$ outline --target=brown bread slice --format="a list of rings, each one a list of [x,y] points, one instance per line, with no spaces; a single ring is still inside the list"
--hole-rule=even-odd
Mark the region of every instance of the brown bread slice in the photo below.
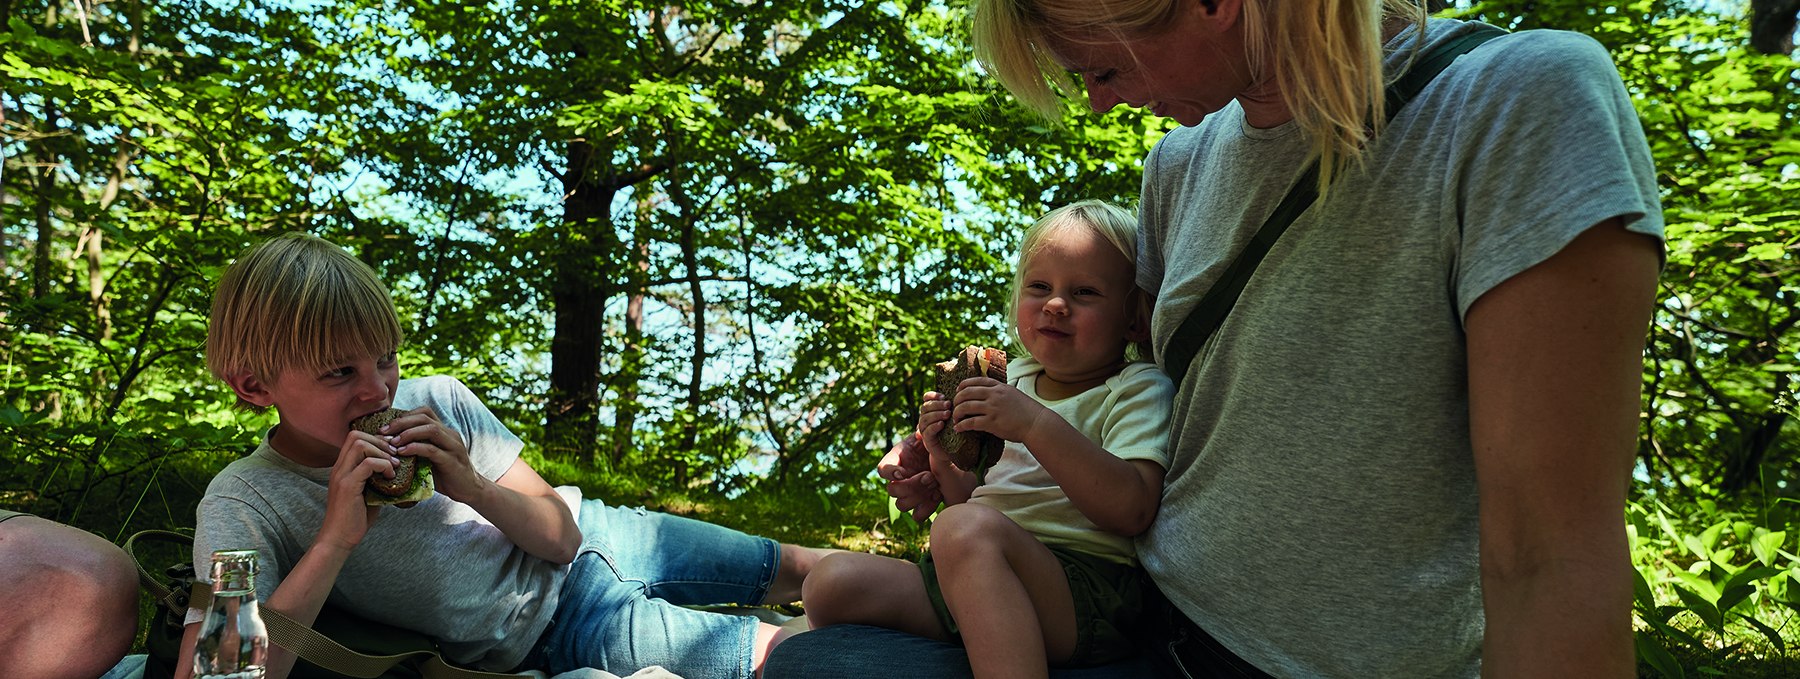
[[[402,507],[409,507],[433,494],[430,463],[426,460],[410,456],[398,456],[394,477],[390,479],[377,475],[367,481],[364,494],[366,505],[396,505]],[[357,418],[351,424],[352,429],[379,436],[381,428],[407,411],[390,408]]]
[[[960,351],[954,359],[933,365],[937,375],[936,391],[945,399],[953,401],[960,383],[967,378],[982,376],[1005,382],[1007,355],[1002,350],[971,345]],[[985,432],[976,431],[958,432],[947,424],[938,435],[939,442],[954,465],[963,470],[972,471],[990,466],[999,459],[1004,447],[1004,440]]]

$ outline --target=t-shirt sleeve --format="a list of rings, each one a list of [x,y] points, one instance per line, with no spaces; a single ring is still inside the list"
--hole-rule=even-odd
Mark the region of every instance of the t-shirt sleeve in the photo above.
[[[490,480],[496,480],[506,472],[519,457],[524,443],[497,418],[468,387],[455,378],[447,376],[434,376],[419,380],[429,400],[447,426],[460,433],[468,449],[472,465],[477,473]]]
[[[211,583],[210,566],[214,551],[255,549],[258,554],[255,576],[257,601],[267,601],[282,581],[283,573],[279,564],[291,562],[280,552],[278,541],[272,539],[273,524],[256,508],[238,498],[208,493],[198,505],[192,557],[197,579],[202,582]],[[186,624],[199,623],[204,617],[206,610],[190,608],[185,619]]]
[[[1497,40],[1491,53],[1483,49],[1463,58],[1484,57],[1489,62],[1470,77],[1465,103],[1458,108],[1457,145],[1461,158],[1456,201],[1462,236],[1455,277],[1458,317],[1464,317],[1475,300],[1505,280],[1552,257],[1583,231],[1612,218],[1622,218],[1630,230],[1661,239],[1663,224],[1652,159],[1639,120],[1608,53],[1599,43],[1584,35],[1557,31],[1532,31]]]
[[[1104,419],[1100,443],[1103,448],[1115,456],[1127,460],[1143,459],[1154,462],[1166,470],[1172,461],[1169,446],[1170,418],[1174,388],[1168,377],[1157,367],[1141,363],[1128,366],[1129,373],[1120,382],[1115,392],[1115,400]]]

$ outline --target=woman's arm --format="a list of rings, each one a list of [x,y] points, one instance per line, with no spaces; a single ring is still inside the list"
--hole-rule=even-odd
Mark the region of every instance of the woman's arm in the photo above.
[[[1660,263],[1654,239],[1626,231],[1615,218],[1586,231],[1552,258],[1511,278],[1480,297],[1467,312],[1471,432],[1480,501],[1480,559],[1486,619],[1482,674],[1492,677],[1530,676],[1630,677],[1635,671],[1630,611],[1632,590],[1624,514],[1640,408],[1643,348]]]

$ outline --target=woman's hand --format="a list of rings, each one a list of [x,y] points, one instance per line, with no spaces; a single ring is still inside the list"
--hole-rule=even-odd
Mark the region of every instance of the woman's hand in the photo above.
[[[886,482],[886,492],[894,498],[897,509],[909,512],[916,522],[923,523],[944,500],[931,469],[926,441],[916,432],[905,437],[888,451],[877,465],[878,476]]]

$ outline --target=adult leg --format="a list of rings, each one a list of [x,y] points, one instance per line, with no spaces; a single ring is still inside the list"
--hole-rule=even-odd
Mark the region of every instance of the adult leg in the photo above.
[[[129,557],[116,545],[83,530],[31,516],[16,516],[0,523],[0,599],[11,609],[0,617],[0,676],[24,678],[97,677],[119,662],[135,638],[137,615],[136,571]]]
[[[932,534],[933,554],[945,603],[962,633],[974,673],[980,677],[1045,677],[1049,660],[1065,660],[1073,654],[1077,639],[1073,599],[1064,569],[1054,554],[1032,535],[994,508],[965,502],[945,509],[934,523]]]
[[[966,651],[960,646],[892,630],[862,625],[837,625],[798,635],[773,651],[765,667],[764,679],[972,679]],[[1181,675],[1163,673],[1142,655],[1127,660],[1098,667],[1052,669],[1049,675],[1052,679],[1177,679]]]
[[[918,566],[902,560],[868,554],[843,552],[829,555],[820,562],[805,583],[804,596],[809,622],[815,628],[844,624],[873,625],[939,640],[946,640],[950,637],[938,620],[929,598]]]

